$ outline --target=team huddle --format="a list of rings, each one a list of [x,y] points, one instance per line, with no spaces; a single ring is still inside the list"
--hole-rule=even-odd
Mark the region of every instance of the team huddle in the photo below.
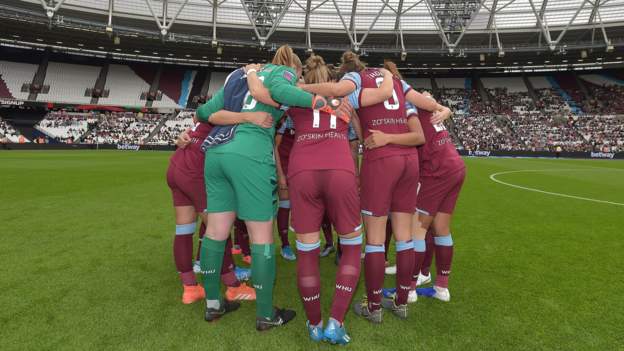
[[[444,125],[452,112],[428,95],[413,90],[402,78],[395,65],[389,61],[380,69],[367,68],[354,53],[346,51],[337,70],[326,64],[320,56],[312,55],[303,66],[290,47],[284,46],[278,49],[271,64],[246,66],[231,73],[220,90],[196,112],[196,127],[180,136],[167,173],[176,215],[176,235],[174,241],[174,258],[184,288],[183,303],[206,300],[205,319],[211,322],[240,307],[238,300],[256,300],[256,328],[260,331],[283,325],[296,317],[293,310],[273,306],[273,293],[276,271],[276,252],[273,240],[273,221],[276,214],[284,259],[296,259],[288,241],[288,213],[290,209],[290,229],[296,233],[297,284],[307,319],[306,326],[312,340],[346,345],[350,340],[344,321],[350,305],[355,314],[374,323],[382,323],[384,309],[403,319],[408,316],[408,303],[417,301],[416,284],[430,278],[428,269],[435,252],[437,274],[432,288],[422,292],[443,301],[450,301],[448,286],[453,250],[450,222],[465,175],[465,168]],[[331,241],[332,226],[337,234],[339,257],[331,310],[324,324],[321,309],[320,255],[327,255],[329,244],[321,251],[320,234],[322,227],[327,241]],[[394,236],[396,245],[396,288],[384,290],[387,232]],[[246,263],[251,263],[251,272],[237,268],[233,264],[230,231],[236,222],[237,242],[242,248]],[[366,298],[352,304],[362,265],[361,254],[363,244]],[[193,240],[198,215],[202,219],[200,249],[194,259]],[[365,147],[360,168],[357,150],[358,140]],[[194,278],[197,271],[203,275],[203,287]],[[221,282],[227,287],[224,298],[221,294]],[[251,276],[253,288],[243,283]]]

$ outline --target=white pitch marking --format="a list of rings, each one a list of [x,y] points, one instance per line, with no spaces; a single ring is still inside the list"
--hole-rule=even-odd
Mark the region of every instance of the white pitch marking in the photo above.
[[[535,192],[556,196],[594,202],[608,204],[619,206],[624,206],[624,203],[621,203],[603,200],[596,199],[577,196],[553,192],[545,191],[538,189],[526,187],[509,183],[496,179],[496,176],[507,174],[515,173],[538,172],[549,172],[572,171],[587,171],[608,170],[604,168],[586,168],[584,169],[545,169],[525,170],[507,171],[494,173],[489,176],[490,179],[495,182],[501,184],[515,188]],[[608,169],[611,170],[621,170],[619,169]]]

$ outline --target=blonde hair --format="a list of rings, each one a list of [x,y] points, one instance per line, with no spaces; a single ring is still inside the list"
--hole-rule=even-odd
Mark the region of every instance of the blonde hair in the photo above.
[[[312,54],[306,61],[305,71],[304,78],[305,82],[309,84],[322,83],[327,82],[331,80],[331,75],[329,70],[325,63],[324,59],[321,56]]]
[[[403,79],[403,78],[396,65],[393,61],[385,59],[384,62],[384,68],[391,72],[394,76],[395,77],[399,79]]]
[[[273,58],[272,64],[278,65],[282,65],[294,68],[298,70],[302,68],[302,64],[300,59],[288,45],[283,45],[278,48]]]
[[[366,64],[361,61],[358,55],[351,51],[347,51],[341,56],[341,60],[340,73],[354,72],[352,71],[359,72],[366,68]]]

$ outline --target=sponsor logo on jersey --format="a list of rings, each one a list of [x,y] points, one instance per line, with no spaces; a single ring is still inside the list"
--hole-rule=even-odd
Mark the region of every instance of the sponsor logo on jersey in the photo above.
[[[407,286],[401,285],[399,283],[399,289],[404,290],[411,290],[411,286]]]
[[[378,119],[374,119],[370,121],[370,123],[372,127],[376,126],[387,125],[406,125],[407,123],[407,119],[405,118],[380,118]]]
[[[305,302],[309,302],[311,301],[318,300],[320,298],[320,294],[315,294],[317,295],[309,296],[304,296],[302,297]]]
[[[208,271],[200,270],[201,275],[202,274],[214,274],[216,273],[216,269],[211,269],[213,270],[206,270]]]
[[[262,290],[263,288],[264,287],[260,284],[253,284],[253,286],[255,289],[259,289]]]
[[[346,286],[340,284],[336,284],[335,286],[337,290],[341,290],[347,292],[352,292],[352,287]]]
[[[451,270],[442,270],[441,269],[440,274],[445,275],[449,275],[451,274]]]
[[[453,143],[451,138],[449,137],[445,137],[436,141],[436,143],[438,146],[442,146],[446,144],[451,144]]]
[[[381,294],[382,293],[382,289],[378,289],[380,290],[374,290],[373,289],[372,294],[377,295]]]
[[[615,153],[596,152],[591,152],[590,155],[591,158],[604,158],[613,159],[615,155]]]
[[[296,138],[296,142],[300,142],[313,140],[328,139],[347,140],[347,136],[342,133],[330,131],[322,133],[309,133],[303,134],[299,136]]]

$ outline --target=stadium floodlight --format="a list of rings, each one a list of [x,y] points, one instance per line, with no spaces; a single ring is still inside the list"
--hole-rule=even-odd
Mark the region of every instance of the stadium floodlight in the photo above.
[[[502,58],[503,57],[505,56],[505,51],[503,50],[499,50],[498,53],[498,57]]]
[[[614,46],[609,42],[606,48],[606,52],[610,52],[609,53],[614,51]]]
[[[107,26],[106,28],[106,32],[108,33],[112,33],[113,31],[113,30],[112,26]]]

